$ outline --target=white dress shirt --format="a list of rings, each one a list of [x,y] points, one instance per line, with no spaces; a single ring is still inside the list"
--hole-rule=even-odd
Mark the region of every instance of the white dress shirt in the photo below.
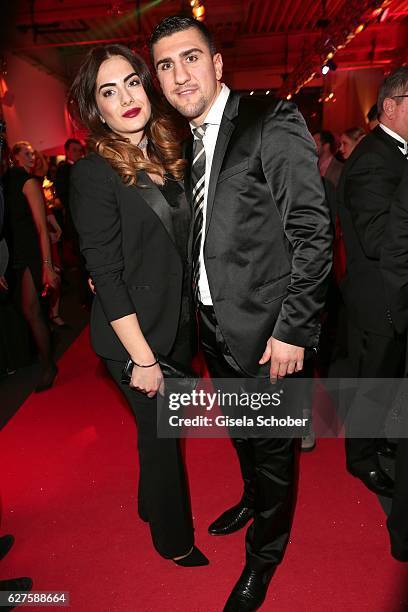
[[[408,154],[408,145],[407,141],[398,134],[386,126],[381,123],[379,124],[385,133],[386,133],[396,140],[400,142],[401,142],[401,146],[397,146],[402,153],[406,158]]]
[[[203,228],[201,240],[199,276],[199,285],[200,301],[205,305],[211,305],[213,304],[208,282],[203,255],[203,250],[206,222],[207,201],[210,176],[214,152],[218,136],[219,129],[226,104],[231,90],[223,83],[221,91],[209,111],[203,123],[208,124],[203,138],[203,142],[206,158],[204,197],[203,208]],[[190,128],[198,127],[190,123]]]

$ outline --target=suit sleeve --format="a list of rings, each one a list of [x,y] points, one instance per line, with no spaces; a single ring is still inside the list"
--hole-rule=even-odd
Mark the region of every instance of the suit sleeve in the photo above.
[[[263,169],[274,201],[282,221],[284,232],[292,248],[292,263],[290,284],[272,335],[279,340],[300,346],[317,346],[320,331],[319,314],[324,305],[328,278],[331,269],[332,257],[332,237],[329,207],[326,202],[321,178],[318,170],[316,149],[303,118],[293,103],[279,102],[273,111],[265,117],[263,129],[261,150]]]
[[[395,174],[388,170],[389,162],[377,154],[369,152],[362,155],[358,158],[348,172],[344,187],[344,199],[350,212],[356,232],[365,255],[369,258],[379,260],[385,230],[387,223],[390,206],[395,190]]]
[[[62,163],[57,168],[55,183],[55,187],[57,196],[65,207],[69,204],[69,172],[70,168],[67,163]]]
[[[385,287],[387,301],[390,307],[394,325],[399,333],[404,333],[408,326],[408,162],[400,183],[392,201],[381,250],[380,265]]]
[[[90,159],[79,160],[73,168],[71,174],[71,190],[70,202],[74,223],[79,234],[80,248],[86,262],[87,269],[94,283],[97,296],[109,322],[136,312],[123,279],[124,261],[122,251],[122,236],[120,215],[114,187],[114,176],[96,159]]]

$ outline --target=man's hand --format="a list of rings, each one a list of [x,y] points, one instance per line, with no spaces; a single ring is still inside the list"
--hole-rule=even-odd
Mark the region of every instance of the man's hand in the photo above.
[[[304,348],[286,343],[271,337],[267,342],[264,353],[258,363],[262,365],[270,361],[270,376],[271,382],[276,382],[277,378],[282,378],[288,374],[301,371],[303,367],[304,353]]]

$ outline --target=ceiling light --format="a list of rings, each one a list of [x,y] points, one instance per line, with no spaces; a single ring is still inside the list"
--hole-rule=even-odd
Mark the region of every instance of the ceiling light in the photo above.
[[[331,59],[330,59],[322,66],[321,71],[323,75],[327,75],[330,70],[335,71],[337,68],[337,64]]]

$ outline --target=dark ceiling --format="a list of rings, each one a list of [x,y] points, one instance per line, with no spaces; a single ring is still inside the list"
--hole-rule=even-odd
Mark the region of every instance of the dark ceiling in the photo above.
[[[272,85],[279,86],[282,73],[290,72],[308,52],[323,33],[334,26],[339,27],[348,7],[354,10],[361,0],[202,0],[206,10],[206,22],[214,32],[220,48],[229,74],[244,79],[251,74],[255,84],[274,81]],[[166,15],[192,11],[188,0],[112,1],[94,0],[19,0],[12,47],[13,52],[25,57],[43,69],[65,80],[69,80],[83,54],[91,44],[110,41],[123,41],[131,44],[140,51],[146,52],[146,41],[154,25]],[[336,54],[336,61],[341,68],[377,67],[407,61],[408,20],[408,0],[390,0],[387,9],[345,48]]]

